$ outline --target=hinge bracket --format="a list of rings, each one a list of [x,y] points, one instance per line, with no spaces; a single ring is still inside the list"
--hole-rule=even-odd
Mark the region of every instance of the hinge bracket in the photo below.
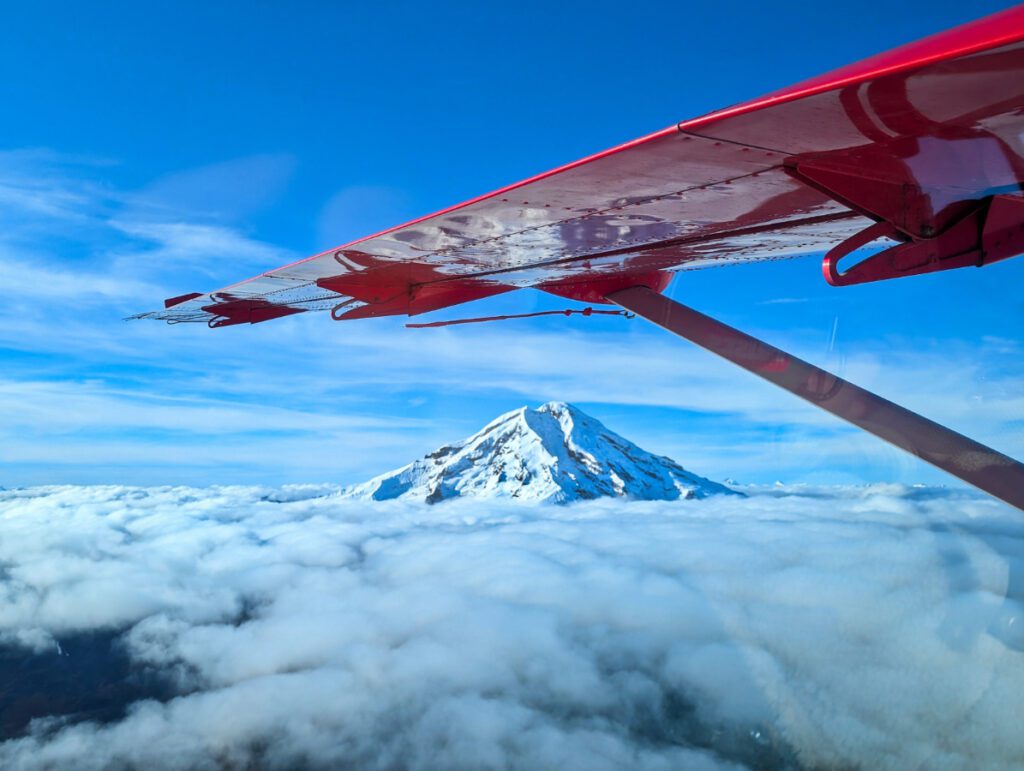
[[[980,201],[974,209],[931,238],[910,238],[886,221],[878,222],[837,245],[826,254],[822,264],[823,276],[831,286],[845,286],[973,266],[979,267],[1024,253],[1024,197],[1017,195],[998,195]],[[855,251],[882,237],[904,242],[885,249],[844,270],[839,262]]]

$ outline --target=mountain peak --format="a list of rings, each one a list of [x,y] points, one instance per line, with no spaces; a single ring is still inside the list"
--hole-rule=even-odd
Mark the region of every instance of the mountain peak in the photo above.
[[[546,412],[557,416],[563,414],[581,413],[581,411],[569,403],[558,401],[550,401],[537,408],[536,412]],[[523,406],[521,410],[528,410],[528,406]]]
[[[424,500],[431,503],[457,497],[505,498],[562,503],[604,497],[663,500],[704,497],[710,494],[732,492],[723,486],[689,472],[670,458],[653,455],[606,428],[602,423],[571,404],[554,400],[534,409],[525,406],[499,416],[474,435],[459,442],[443,446],[412,463],[346,490],[348,496],[380,500],[397,498]]]

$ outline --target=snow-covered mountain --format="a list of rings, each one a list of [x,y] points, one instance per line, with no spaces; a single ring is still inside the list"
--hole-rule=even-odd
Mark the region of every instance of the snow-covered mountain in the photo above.
[[[460,442],[444,446],[410,464],[345,490],[344,495],[376,500],[400,498],[436,502],[457,497],[505,498],[562,503],[608,496],[647,500],[668,500],[703,497],[717,493],[732,493],[728,488],[687,471],[670,458],[654,455],[607,429],[602,423],[569,404],[551,401],[536,409],[524,407],[498,417],[476,434]]]

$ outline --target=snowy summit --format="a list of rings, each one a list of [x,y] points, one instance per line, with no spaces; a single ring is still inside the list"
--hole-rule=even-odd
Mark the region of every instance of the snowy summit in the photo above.
[[[732,492],[728,488],[687,471],[670,458],[654,455],[607,429],[602,423],[571,405],[561,402],[550,402],[536,409],[523,407],[500,416],[476,434],[460,442],[444,446],[410,464],[346,490],[348,496],[377,500],[401,498],[424,500],[431,503],[457,497],[505,498],[562,503],[602,497],[660,500],[704,497],[710,494]]]

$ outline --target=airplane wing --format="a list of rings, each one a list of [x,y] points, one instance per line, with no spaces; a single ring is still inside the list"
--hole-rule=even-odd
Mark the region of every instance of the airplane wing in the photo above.
[[[137,317],[223,326],[264,321],[308,311],[330,311],[335,320],[423,313],[519,288],[533,287],[589,303],[602,302],[612,290],[640,284],[661,291],[675,272],[829,251],[823,270],[830,283],[843,284],[991,262],[1023,252],[1024,197],[1024,7],[1018,7],[880,55],[764,97],[679,124],[430,215],[209,293],[195,292],[166,300],[164,309]],[[879,239],[892,247],[844,272],[839,266],[842,256]]]

